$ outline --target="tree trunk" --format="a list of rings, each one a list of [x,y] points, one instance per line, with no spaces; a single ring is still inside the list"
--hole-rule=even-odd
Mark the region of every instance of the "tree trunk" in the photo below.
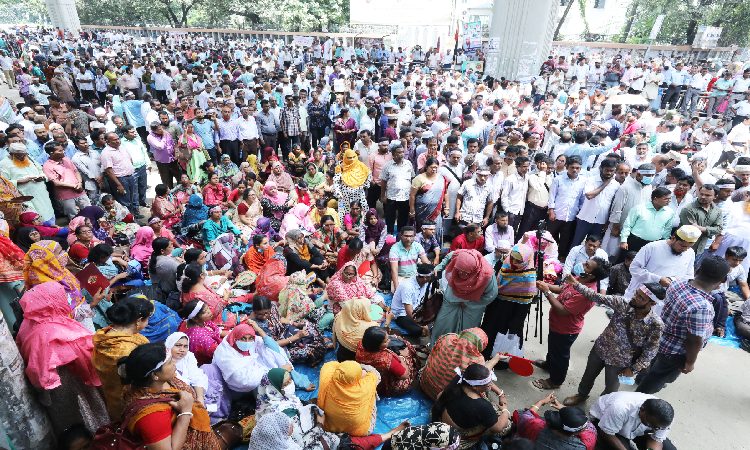
[[[639,0],[634,0],[631,5],[629,13],[628,12],[627,22],[623,31],[621,42],[626,43],[628,37],[638,8]]]
[[[553,40],[554,41],[558,40],[559,36],[559,32],[562,25],[566,19],[567,16],[572,6],[575,2],[575,0],[568,0],[568,3],[562,17],[560,19],[555,30]]]

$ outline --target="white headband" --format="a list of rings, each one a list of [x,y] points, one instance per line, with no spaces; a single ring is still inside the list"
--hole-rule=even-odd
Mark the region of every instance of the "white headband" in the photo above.
[[[205,304],[204,302],[199,300],[198,304],[196,306],[192,312],[188,315],[187,319],[190,320],[196,317],[202,309]]]
[[[165,359],[158,364],[153,369],[146,373],[146,376],[160,369],[171,357],[171,353],[170,349],[166,349],[166,355]]]
[[[491,175],[491,172],[486,170],[478,170],[480,171],[475,172],[480,175]]]
[[[653,175],[657,172],[655,170],[651,169],[639,169],[638,172],[643,175]]]
[[[660,305],[664,302],[658,298],[652,291],[645,286],[642,285],[641,287],[644,292],[649,298],[655,302]]]
[[[464,382],[470,385],[475,386],[482,386],[487,384],[498,379],[496,377],[492,370],[490,370],[490,375],[484,379],[478,380],[469,380],[464,378],[459,367],[455,367],[454,371],[459,377],[459,383]]]
[[[733,184],[721,184],[716,186],[720,189],[730,189],[735,188],[735,185]]]

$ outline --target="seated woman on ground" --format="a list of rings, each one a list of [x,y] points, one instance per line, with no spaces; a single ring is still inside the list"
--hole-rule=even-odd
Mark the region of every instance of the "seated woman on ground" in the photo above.
[[[511,417],[504,394],[500,395],[498,403],[492,403],[488,398],[487,394],[491,389],[494,373],[484,365],[476,364],[471,364],[462,372],[458,370],[457,375],[453,378],[444,391],[438,394],[436,402],[431,410],[430,415],[432,421],[445,423],[458,429],[462,439],[460,449],[467,449],[478,443],[483,436],[489,435],[499,437],[508,435],[512,425]]]
[[[212,313],[212,321],[222,329],[228,331],[237,325],[239,321],[237,315],[233,314],[227,314],[225,319],[223,312],[226,306],[230,303],[231,289],[226,289],[222,298],[204,284],[208,273],[198,263],[191,263],[182,269],[178,268],[178,288],[182,291],[181,298],[183,305],[193,300],[201,300],[209,307]],[[246,294],[242,296],[233,298],[231,302],[247,302],[252,298],[252,294]]]
[[[195,357],[199,366],[211,363],[215,350],[229,331],[222,331],[212,320],[212,312],[206,303],[200,300],[191,300],[178,313],[183,320],[177,331],[187,334],[189,341],[189,350]]]
[[[377,391],[380,396],[399,397],[410,391],[412,384],[417,376],[420,368],[420,361],[414,348],[411,344],[399,338],[390,336],[385,329],[378,327],[369,327],[365,332],[357,348],[355,360],[361,364],[372,366],[380,373],[381,379]],[[387,348],[392,338],[400,341],[405,347],[397,354]]]
[[[584,411],[576,407],[564,407],[556,398],[553,392],[546,396],[521,414],[518,420],[516,437],[526,438],[536,443],[537,448],[550,448],[572,450],[594,450],[597,439],[597,433],[595,427],[588,419]],[[555,410],[549,410],[544,413],[544,419],[539,416],[539,409],[545,405],[551,405]]]
[[[162,220],[165,227],[170,228],[175,224],[181,221],[184,206],[180,203],[178,199],[170,194],[168,186],[165,184],[160,184],[155,187],[155,197],[151,206],[151,212],[152,216],[157,217]]]

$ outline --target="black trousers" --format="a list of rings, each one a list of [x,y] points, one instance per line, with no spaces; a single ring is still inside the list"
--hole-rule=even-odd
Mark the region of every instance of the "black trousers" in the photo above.
[[[686,355],[666,354],[659,352],[652,360],[647,373],[640,372],[636,380],[639,384],[636,391],[641,393],[654,394],[663,389],[666,384],[674,382],[679,376],[686,363]]]
[[[381,195],[381,186],[374,183],[371,183],[367,193],[367,203],[370,208],[376,208],[377,202],[380,201]]]
[[[551,385],[562,385],[566,377],[570,359],[570,349],[577,338],[579,334],[563,334],[549,331],[548,336],[548,350],[546,359],[550,376]]]
[[[149,133],[144,125],[136,128],[136,131],[142,141],[143,142],[146,149],[150,149],[147,139]]]
[[[681,87],[679,86],[670,86],[664,93],[662,98],[661,105],[661,109],[667,109],[667,105],[671,103],[670,109],[674,109],[678,101]]]
[[[551,222],[548,220],[547,225],[547,229],[556,241],[558,244],[560,261],[564,261],[570,250],[573,240],[575,234],[576,222],[575,220],[569,221],[556,220]]]
[[[395,201],[389,199],[384,207],[385,211],[385,221],[387,226],[388,234],[393,233],[396,220],[397,215],[398,217],[398,229],[400,229],[407,225],[409,209],[409,200],[399,201]]]
[[[240,140],[221,140],[220,144],[222,152],[222,158],[224,154],[225,155],[229,155],[232,162],[239,166],[241,162]]]
[[[513,213],[508,212],[508,219],[509,227],[510,227],[514,230],[514,235],[518,236],[518,230],[520,225],[522,221],[522,215],[518,215]],[[488,223],[488,226],[492,224]]]
[[[520,337],[519,342],[521,342],[523,337],[524,325],[526,318],[530,311],[531,303],[525,304],[518,303],[496,299],[486,307],[484,317],[481,326],[482,330],[486,333],[488,339],[488,343],[483,352],[484,357],[488,359],[492,357],[492,352],[496,338],[498,333],[505,334],[512,334]]]
[[[264,148],[270,147],[273,149],[272,154],[276,155],[277,139],[277,134],[262,134],[261,138],[265,142],[261,146],[261,154],[266,154],[262,151],[266,149]],[[265,160],[261,161],[265,163]]]
[[[310,132],[312,140],[312,148],[315,149],[317,145],[321,138],[325,137],[325,127],[310,127]]]
[[[168,163],[162,163],[157,161],[156,163],[162,183],[167,185],[171,190],[177,182],[178,184],[181,177],[182,170],[177,161],[175,161]]]
[[[548,207],[540,207],[527,200],[522,220],[516,236],[520,239],[527,231],[537,230],[539,221],[546,218],[548,214]]]
[[[641,238],[631,233],[628,237],[627,241],[628,247],[628,251],[633,251],[637,252],[646,245],[653,241],[648,241]],[[616,264],[624,262],[625,255],[625,251],[620,250]]]
[[[168,101],[166,90],[156,90],[154,91],[155,95],[154,94],[155,98],[159,100],[159,101],[163,103],[167,103]]]
[[[412,320],[408,315],[404,315],[396,318],[395,323],[407,333],[405,334],[412,335],[421,336],[423,329]]]

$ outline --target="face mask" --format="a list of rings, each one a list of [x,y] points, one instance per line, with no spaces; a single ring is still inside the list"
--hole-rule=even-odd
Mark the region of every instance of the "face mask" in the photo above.
[[[285,397],[289,398],[294,396],[296,387],[293,381],[291,383],[283,388],[283,392]]]
[[[642,184],[647,185],[651,184],[654,178],[655,177],[643,177],[641,181]]]
[[[585,270],[582,263],[577,263],[573,268],[573,274],[580,277],[581,275],[585,274]]]
[[[254,341],[248,341],[250,342],[244,341],[236,341],[237,346],[241,351],[246,352],[250,350],[254,344]]]

